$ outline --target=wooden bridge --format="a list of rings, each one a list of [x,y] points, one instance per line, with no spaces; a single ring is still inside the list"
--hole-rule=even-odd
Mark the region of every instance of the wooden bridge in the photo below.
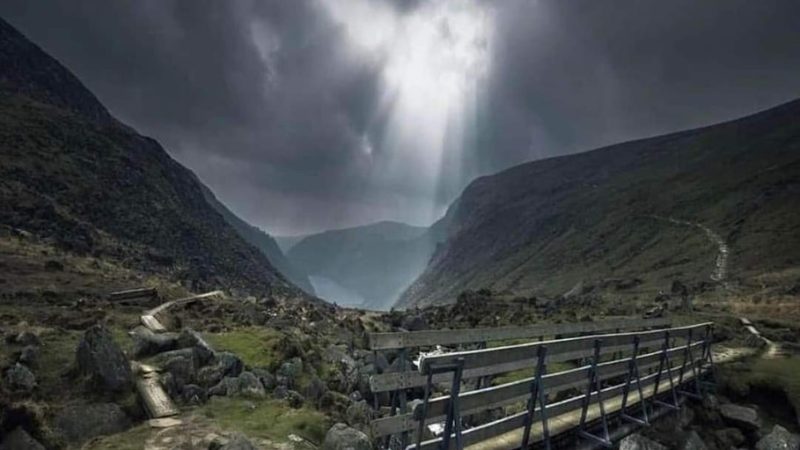
[[[433,450],[438,449],[510,450],[519,448],[585,445],[611,447],[614,439],[647,425],[658,416],[675,409],[688,397],[699,398],[707,384],[700,380],[713,369],[711,351],[712,323],[673,327],[669,319],[623,319],[606,321],[485,329],[449,330],[373,334],[369,337],[372,351],[397,351],[401,362],[401,372],[377,374],[370,381],[373,393],[391,393],[390,415],[372,421],[371,430],[373,438],[384,447]],[[402,366],[411,350],[447,345],[476,347],[422,355],[416,368]],[[497,385],[490,384],[491,376],[529,370],[524,378]],[[503,417],[480,423],[479,416],[504,411]],[[427,429],[429,424],[441,424],[443,431],[436,437]],[[423,391],[411,409],[408,399],[410,393]],[[529,340],[525,343],[486,348],[492,342],[505,343]],[[433,388],[443,386],[448,394],[433,396]],[[475,426],[464,430],[465,418]]]

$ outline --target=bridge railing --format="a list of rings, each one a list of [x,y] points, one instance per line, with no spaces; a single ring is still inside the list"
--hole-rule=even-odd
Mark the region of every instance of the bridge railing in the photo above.
[[[711,322],[694,325],[664,330],[588,336],[424,357],[420,364],[420,372],[428,376],[441,371],[436,368],[449,368],[453,375],[453,394],[427,399],[431,384],[427,385],[425,402],[417,406],[408,418],[392,417],[383,419],[372,426],[389,430],[417,428],[417,442],[408,449],[458,449],[481,442],[492,441],[484,448],[501,449],[525,448],[530,443],[540,441],[549,449],[551,435],[577,429],[582,437],[610,446],[606,413],[620,413],[624,419],[643,425],[648,424],[646,400],[671,408],[678,408],[678,396],[697,396],[701,393],[700,377],[710,366]],[[534,376],[522,380],[464,393],[458,392],[461,374],[518,360],[526,360]],[[527,410],[464,431],[460,430],[460,417],[524,401],[528,404]],[[547,363],[587,357],[590,364],[573,369],[547,374]],[[424,424],[445,421],[444,436],[422,442]],[[576,387],[586,392],[557,402],[548,402],[546,398]],[[603,362],[603,355],[618,354],[627,350],[628,356]],[[590,434],[591,421],[601,421],[601,434]],[[638,416],[625,412],[635,407],[639,412]],[[689,383],[694,387],[689,391],[680,389]],[[658,399],[659,395],[670,397],[667,402]],[[648,347],[660,350],[648,352]]]
[[[413,332],[378,333],[370,335],[370,348],[374,351],[398,351],[401,364],[400,371],[375,375],[370,378],[370,386],[373,393],[391,392],[391,415],[372,422],[372,436],[376,438],[400,433],[404,434],[403,444],[407,443],[404,435],[417,427],[417,422],[407,408],[406,389],[425,387],[428,378],[405,363],[411,349],[438,346],[462,346],[476,343],[479,348],[485,348],[489,342],[516,340],[529,340],[590,334],[594,335],[629,330],[658,329],[671,326],[671,320],[667,318],[641,319],[624,318],[603,321],[537,325],[521,327],[509,327],[445,330],[429,330]],[[512,359],[505,362],[465,369],[462,374],[463,379],[478,379],[477,388],[481,387],[480,380],[484,377],[530,368],[535,358]],[[445,383],[452,381],[453,373],[442,373],[432,376],[433,383]],[[561,360],[580,359],[588,352],[574,352]],[[615,352],[614,347],[603,348],[603,355]],[[623,351],[628,347],[621,345],[616,347],[616,351]]]

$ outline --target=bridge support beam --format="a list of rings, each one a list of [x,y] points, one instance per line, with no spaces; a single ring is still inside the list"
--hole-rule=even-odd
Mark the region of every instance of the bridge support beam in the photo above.
[[[594,353],[589,373],[589,381],[584,399],[583,400],[581,417],[578,434],[582,437],[592,440],[607,448],[611,448],[612,446],[609,433],[607,417],[605,413],[605,408],[603,402],[602,385],[597,372],[597,364],[599,363],[600,355],[601,340],[598,339],[594,341]],[[598,436],[591,433],[587,430],[586,421],[589,408],[592,402],[591,397],[593,389],[596,391],[597,400],[600,411],[603,432],[603,436]]]
[[[647,407],[644,398],[637,358],[639,353],[640,340],[638,336],[634,336],[633,349],[627,373],[625,386],[623,390],[623,396],[620,414],[623,419],[643,426],[649,426]],[[628,414],[626,410],[628,398],[630,392],[631,384],[635,380],[636,385],[640,401],[641,413],[641,417],[635,417]]]
[[[546,371],[546,362],[547,346],[540,346],[537,351],[537,361],[534,378],[530,386],[530,395],[527,405],[527,412],[524,421],[524,429],[523,436],[520,448],[524,450],[528,447],[535,409],[537,402],[539,405],[542,425],[544,448],[550,450],[551,446],[548,425],[548,420],[546,408],[546,398],[541,380]]]

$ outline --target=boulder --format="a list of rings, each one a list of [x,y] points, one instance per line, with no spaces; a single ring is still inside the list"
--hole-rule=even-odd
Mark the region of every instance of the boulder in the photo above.
[[[311,402],[315,404],[319,404],[320,399],[323,397],[327,390],[327,385],[317,376],[313,376],[305,390],[305,395]]]
[[[20,353],[18,360],[21,364],[31,367],[37,366],[40,352],[39,347],[33,345],[29,345],[24,347]]]
[[[740,446],[745,442],[746,438],[738,428],[732,427],[714,431],[714,433],[716,438],[720,445],[720,448],[734,448]]]
[[[113,339],[109,330],[100,325],[95,325],[86,331],[78,346],[76,354],[77,367],[82,374],[90,376],[100,389],[116,392],[120,392],[130,389],[132,385],[132,373],[127,359],[120,348]]]
[[[682,450],[707,450],[707,447],[705,443],[700,437],[696,431],[692,430],[693,431],[688,432],[687,437],[685,438],[681,447]]]
[[[243,372],[244,365],[240,359],[235,354],[228,352],[221,352],[217,354],[217,364],[222,370],[223,376],[236,377]]]
[[[761,422],[757,412],[754,408],[747,407],[729,403],[720,406],[720,413],[724,421],[732,426],[737,427],[746,431],[756,431],[760,429]]]
[[[780,425],[775,425],[770,433],[757,442],[756,447],[757,450],[796,450],[800,449],[800,436],[791,433]]]
[[[257,450],[257,448],[251,443],[247,437],[241,434],[234,434],[227,443],[219,447],[218,446],[219,450]]]
[[[36,379],[33,373],[25,366],[19,363],[17,363],[5,371],[4,382],[8,390],[19,393],[28,394],[32,392],[36,387]]]
[[[199,386],[194,384],[188,384],[183,387],[181,398],[184,403],[188,405],[197,405],[204,404],[207,400],[208,394],[206,390]]]
[[[649,439],[639,434],[633,434],[622,439],[619,446],[619,450],[668,450],[665,446]]]
[[[428,324],[424,317],[420,315],[411,315],[404,318],[400,327],[409,331],[419,331],[424,330],[428,328]]]
[[[266,396],[266,392],[260,380],[251,372],[242,372],[237,378],[239,385],[239,390],[241,394],[246,396],[262,398]]]
[[[262,368],[256,368],[252,370],[252,371],[255,376],[258,377],[265,389],[266,390],[270,390],[274,389],[277,384],[276,377],[272,374],[266,369]]]
[[[302,374],[303,370],[303,360],[299,357],[294,357],[287,361],[283,362],[277,372],[277,376],[278,375],[286,378],[288,386],[293,386],[296,379]]]
[[[293,408],[298,408],[302,407],[302,406],[305,401],[304,397],[298,392],[293,390],[288,390],[286,393],[286,400],[289,406]]]
[[[36,346],[40,346],[41,342],[40,338],[34,333],[30,331],[23,331],[16,335],[14,339],[14,343],[18,345],[27,346],[31,345]]]
[[[263,386],[257,377],[250,372],[244,372],[238,377],[226,377],[218,384],[208,390],[208,395],[227,396],[243,395],[261,398],[267,396]]]
[[[193,360],[183,356],[177,356],[170,359],[163,364],[162,368],[166,373],[171,374],[173,382],[180,391],[184,385],[193,383],[197,377],[197,372]]]
[[[17,427],[7,435],[0,442],[0,450],[45,450],[44,446],[31,436],[21,427]]]
[[[197,380],[200,385],[208,388],[216,385],[225,377],[223,368],[219,365],[213,365],[211,366],[207,366],[200,369],[197,374]]]
[[[66,407],[58,412],[54,420],[54,425],[66,441],[74,444],[86,441],[97,436],[119,433],[127,429],[132,425],[130,419],[118,405],[113,403],[103,403],[99,404],[75,405]]]
[[[372,447],[369,439],[365,433],[350,427],[342,423],[336,423],[327,433],[321,448],[323,450],[370,450]]]
[[[348,425],[361,427],[369,424],[369,423],[372,418],[372,410],[365,400],[352,403],[346,410],[345,415]]]
[[[150,356],[167,351],[173,350],[178,348],[178,336],[174,333],[161,333],[157,334],[144,327],[140,326],[130,332],[134,342],[133,351],[133,357],[140,358]]]

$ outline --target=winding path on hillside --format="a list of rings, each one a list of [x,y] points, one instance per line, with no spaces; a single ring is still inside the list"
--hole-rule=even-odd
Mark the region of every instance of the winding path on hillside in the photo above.
[[[669,222],[678,225],[686,226],[700,229],[705,233],[707,237],[718,249],[715,261],[715,267],[710,278],[714,281],[724,283],[727,277],[729,248],[724,239],[718,234],[708,227],[700,223],[671,217],[667,217],[652,215],[651,217],[655,219]]]

